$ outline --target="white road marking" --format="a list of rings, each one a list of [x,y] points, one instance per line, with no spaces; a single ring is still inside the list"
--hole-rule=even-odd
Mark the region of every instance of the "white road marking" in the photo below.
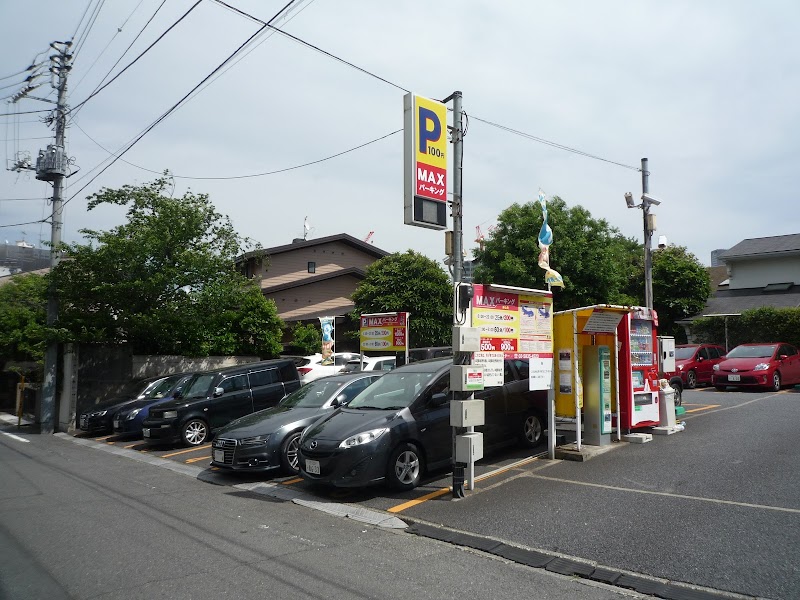
[[[29,440],[24,438],[10,433],[4,432],[0,432],[0,433],[18,441],[28,443],[31,441]]]
[[[671,493],[637,489],[578,481],[534,474],[528,476],[551,481],[619,491],[676,498],[729,505],[751,508],[763,509],[796,514],[800,514],[800,509],[757,504],[710,498]]]

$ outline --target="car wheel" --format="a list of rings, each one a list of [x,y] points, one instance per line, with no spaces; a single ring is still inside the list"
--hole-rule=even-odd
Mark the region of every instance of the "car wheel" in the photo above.
[[[774,392],[780,391],[782,383],[781,380],[781,374],[776,370],[773,374],[772,379],[771,391],[776,391]]]
[[[181,430],[181,435],[184,445],[189,446],[198,446],[203,444],[208,438],[209,431],[208,426],[204,420],[197,418],[199,419],[191,419],[184,424]]]
[[[693,370],[688,371],[686,376],[687,384],[687,389],[695,389],[697,385],[697,379],[696,372]]]
[[[681,406],[682,400],[682,393],[683,389],[681,384],[677,383],[671,383],[671,387],[673,388],[674,392],[674,406]]]
[[[522,443],[527,447],[535,447],[540,443],[544,430],[541,419],[535,414],[528,414],[523,422]]]
[[[423,460],[420,452],[414,444],[405,443],[399,445],[390,455],[387,467],[387,480],[390,486],[397,490],[410,490],[414,488],[419,484],[423,470]]]
[[[299,458],[298,454],[299,440],[301,436],[301,432],[294,432],[286,437],[281,446],[280,458],[283,469],[289,474],[293,475],[299,473]]]

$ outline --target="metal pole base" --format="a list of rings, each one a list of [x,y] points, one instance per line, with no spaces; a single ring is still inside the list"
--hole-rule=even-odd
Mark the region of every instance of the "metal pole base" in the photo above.
[[[461,463],[457,463],[453,469],[452,480],[452,498],[465,498],[465,493],[464,487],[465,479],[465,471],[464,467]]]

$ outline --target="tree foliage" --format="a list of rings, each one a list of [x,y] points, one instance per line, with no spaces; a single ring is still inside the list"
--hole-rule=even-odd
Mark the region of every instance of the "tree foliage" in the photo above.
[[[659,333],[666,335],[673,335],[680,343],[685,341],[685,334],[681,326],[676,324],[677,321],[696,314],[702,310],[711,292],[710,277],[707,270],[692,253],[688,252],[685,247],[671,245],[666,248],[652,252],[653,303],[659,317]]]
[[[235,269],[236,259],[250,244],[236,234],[229,219],[216,212],[207,195],[189,192],[179,199],[165,194],[172,184],[166,176],[148,184],[104,190],[90,197],[89,210],[105,205],[127,206],[127,222],[108,231],[80,230],[89,243],[63,244],[64,258],[52,274],[59,295],[60,311],[59,326],[64,340],[86,342],[113,343],[127,342],[139,353],[203,356],[211,354],[253,354],[265,357],[276,356],[280,351],[281,323],[274,303],[264,298],[256,281],[247,279]]]
[[[305,324],[296,323],[292,329],[292,346],[295,350],[294,351],[299,352],[306,356],[311,354],[320,353],[322,349],[321,330],[313,324]]]
[[[554,241],[550,249],[550,265],[563,276],[565,288],[554,288],[554,301],[558,311],[601,303],[629,305],[637,302],[630,294],[636,263],[636,242],[623,236],[603,219],[594,219],[586,209],[580,206],[569,208],[561,198],[553,197],[548,203],[548,222],[554,233]],[[479,264],[476,270],[476,282],[494,283],[540,289],[544,288],[544,271],[537,264],[539,254],[538,235],[543,220],[541,206],[533,201],[522,205],[515,203],[499,214],[497,227],[485,242],[483,250],[474,252]]]
[[[728,350],[742,343],[758,343],[785,342],[800,347],[800,308],[784,308],[762,307],[757,309],[745,310],[739,316],[699,318],[693,321],[690,328],[694,339],[699,343],[712,343],[724,346],[726,341],[725,324],[727,319],[727,332]]]
[[[46,327],[47,279],[37,274],[22,274],[14,276],[0,287],[0,354],[3,358],[18,361],[29,361],[42,362],[48,339],[48,331]]]
[[[411,312],[409,331],[410,347],[449,345],[452,338],[453,291],[449,276],[436,262],[412,250],[402,253],[395,253],[377,260],[368,267],[366,277],[358,286],[352,296],[355,306],[354,315],[383,312]]]

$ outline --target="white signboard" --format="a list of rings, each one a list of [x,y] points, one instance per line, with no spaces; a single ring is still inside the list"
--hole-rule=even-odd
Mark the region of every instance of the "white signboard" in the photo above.
[[[484,388],[493,387],[498,387],[504,385],[504,357],[502,353],[492,352],[474,352],[472,362],[473,365],[481,365],[483,368],[483,382]]]
[[[529,390],[546,390],[550,389],[552,376],[553,365],[553,361],[552,357],[545,358],[533,357],[529,359]]]

